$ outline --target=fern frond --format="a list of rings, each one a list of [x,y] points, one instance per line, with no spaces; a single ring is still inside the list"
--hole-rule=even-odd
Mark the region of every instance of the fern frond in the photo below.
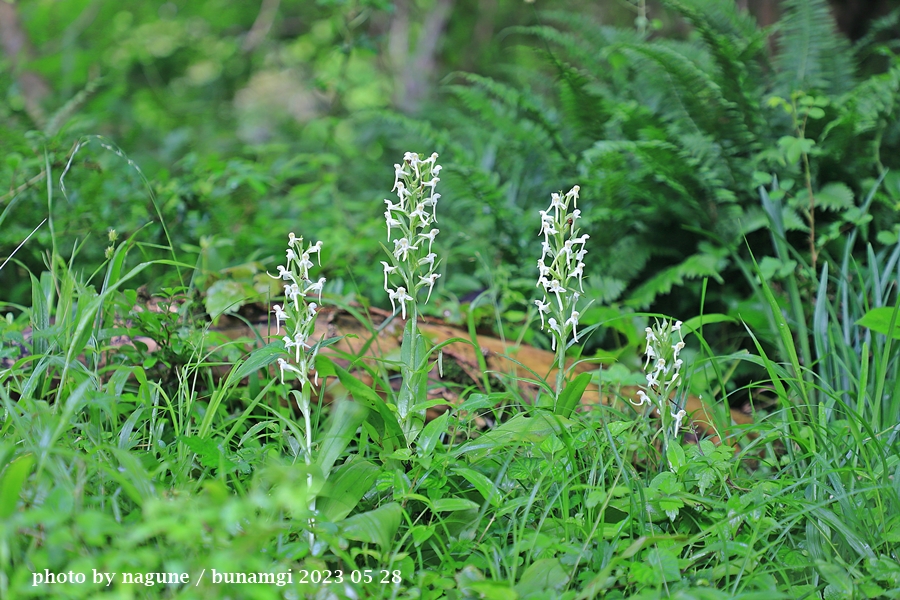
[[[720,273],[726,269],[730,261],[726,257],[728,250],[721,248],[707,248],[705,252],[701,252],[690,256],[682,262],[659,272],[631,293],[625,304],[640,310],[645,309],[651,305],[658,296],[669,293],[675,285],[681,286],[687,280],[709,277],[720,283],[724,283]]]
[[[708,48],[719,70],[717,80],[721,87],[724,98],[733,103],[753,139],[746,140],[753,150],[758,149],[757,137],[764,129],[765,123],[762,119],[759,102],[761,86],[758,67],[751,73],[756,58],[760,56],[763,48],[754,19],[738,11],[735,4],[729,2],[730,10],[725,9],[725,3],[696,0],[692,3],[703,7],[699,9],[677,0],[663,0],[665,4],[682,14],[695,28]],[[714,15],[715,21],[707,14],[706,9]]]
[[[749,153],[753,150],[754,136],[745,123],[738,107],[724,96],[721,86],[715,81],[710,73],[700,68],[682,54],[660,44],[650,44],[632,45],[617,45],[617,48],[630,55],[644,58],[647,62],[656,64],[670,81],[669,92],[679,103],[686,116],[696,129],[714,137],[721,144],[726,157]]]
[[[779,23],[779,53],[775,61],[777,72],[777,93],[788,97],[792,91],[816,91],[836,95],[847,92],[853,85],[854,63],[849,43],[837,30],[827,0],[785,0],[783,4],[783,15]]]
[[[460,86],[448,86],[447,89],[462,101],[468,109],[479,114],[491,122],[500,114],[498,107],[506,109],[505,116],[513,122],[531,122],[540,129],[540,136],[546,138],[557,153],[570,159],[574,158],[562,139],[559,128],[554,122],[549,110],[538,97],[525,90],[501,83],[489,77],[468,73],[461,73],[457,76],[473,85],[472,87]],[[495,98],[499,103],[499,107],[491,104],[488,98]],[[511,127],[512,131],[521,127]]]

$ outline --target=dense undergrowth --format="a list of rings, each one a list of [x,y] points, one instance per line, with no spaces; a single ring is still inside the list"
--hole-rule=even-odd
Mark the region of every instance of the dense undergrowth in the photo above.
[[[122,16],[106,34],[118,47],[106,74],[44,123],[25,123],[16,106],[3,104],[7,120],[0,240],[15,255],[1,266],[0,331],[0,598],[109,597],[734,598],[900,598],[900,324],[896,105],[900,81],[892,45],[875,43],[889,18],[853,47],[835,33],[825,2],[787,2],[776,30],[763,29],[728,1],[665,1],[693,30],[687,40],[653,35],[653,27],[613,28],[558,12],[535,12],[533,22],[506,30],[502,69],[452,76],[419,117],[400,116],[380,101],[350,110],[361,89],[383,89],[366,74],[377,61],[360,25],[386,9],[377,2],[309,9],[316,25],[294,41],[262,48],[259,74],[310,67],[330,102],[300,127],[264,119],[267,136],[232,149],[222,134],[221,109],[201,118],[187,109],[229,95],[255,72],[224,21],[199,2],[191,18],[128,25]],[[452,367],[414,325],[419,315],[437,316],[475,331],[556,350],[556,365],[577,357],[597,366],[594,374],[530,373],[537,400],[493,374],[451,390],[460,403],[428,422],[434,370]],[[334,339],[314,338],[315,304],[340,307],[375,335],[367,307],[391,305],[406,322],[400,351],[371,362],[334,351]],[[250,321],[258,308],[284,339],[228,338],[215,327],[222,315]],[[708,430],[683,413],[686,395],[701,396],[716,418]],[[395,201],[388,201],[389,167],[408,147],[439,151],[443,170],[426,154],[408,154],[395,168]],[[599,384],[610,404],[573,409],[590,383]],[[191,144],[201,148],[151,176],[141,170]],[[753,424],[737,426],[728,417],[728,405],[753,407]],[[269,578],[268,584],[235,584],[213,578],[224,573]],[[157,74],[146,88],[134,84],[134,69]],[[146,154],[133,160],[113,139]],[[132,116],[110,124],[103,111]],[[411,169],[430,160],[428,177]],[[339,37],[343,55],[327,51]],[[326,385],[331,404],[317,402]]]

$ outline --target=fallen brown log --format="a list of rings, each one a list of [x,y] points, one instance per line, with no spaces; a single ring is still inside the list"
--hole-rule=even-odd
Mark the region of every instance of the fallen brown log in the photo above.
[[[484,391],[484,375],[490,377],[506,386],[515,386],[526,401],[534,403],[541,389],[534,375],[555,382],[557,370],[555,353],[525,345],[515,345],[487,335],[476,335],[473,340],[468,332],[432,318],[419,318],[419,329],[434,345],[454,340],[442,349],[444,368],[453,365],[467,377],[464,388],[472,386]],[[388,356],[399,352],[405,320],[384,310],[369,308],[364,316],[365,323],[348,311],[333,307],[319,309],[313,341],[336,338],[336,342],[321,351],[348,368],[361,361],[374,368]],[[213,330],[231,340],[246,340],[249,347],[260,338],[267,343],[278,339],[283,335],[271,320],[247,323],[236,318],[224,316]],[[752,416],[729,408],[731,423],[717,423],[712,407],[697,397],[689,396],[684,408],[692,423],[706,435],[717,437],[731,424],[743,425],[753,422]],[[581,400],[583,407],[599,403],[623,408],[627,399],[636,398],[637,387],[623,387],[614,395],[592,383],[586,389]],[[459,403],[458,395],[434,367],[430,374],[429,399],[444,400],[447,406]],[[569,359],[570,377],[601,368],[585,360],[576,362]],[[159,349],[159,343],[146,337],[135,337],[152,353]],[[333,400],[336,389],[333,383],[324,385],[322,396],[327,403]],[[365,384],[376,387],[376,383],[364,370],[356,368],[355,372]],[[132,345],[131,338],[119,335],[113,342],[113,346]],[[160,311],[159,303],[151,300],[143,310]],[[430,417],[440,414],[444,410],[433,410]],[[258,314],[265,314],[265,307],[259,307]]]
[[[533,403],[541,387],[534,380],[535,374],[551,382],[555,381],[557,370],[555,353],[525,345],[515,345],[487,335],[476,335],[473,341],[468,332],[435,319],[419,318],[419,329],[434,345],[455,339],[468,340],[451,342],[442,349],[445,370],[448,359],[467,375],[471,384],[484,391],[482,363],[486,366],[488,375],[506,385],[516,385],[523,397]],[[321,352],[344,362],[347,356],[358,357],[373,366],[384,357],[399,351],[405,322],[399,317],[378,309],[369,309],[366,325],[347,311],[331,307],[320,309],[314,339],[318,340],[339,337],[338,341]],[[719,427],[733,424],[744,425],[753,422],[752,417],[736,409],[729,409],[731,424],[717,424],[712,407],[697,397],[689,396],[684,407],[692,422],[707,435],[717,436],[723,433]],[[254,325],[256,331],[231,319],[217,330],[232,339],[261,337],[268,342],[281,336],[275,329],[274,324],[262,323]],[[625,398],[635,398],[638,387],[623,387],[615,396],[607,389],[604,394],[595,383],[586,388],[581,400],[582,405],[602,404],[624,407]],[[458,400],[453,392],[443,387],[437,369],[432,369],[432,398],[445,398],[450,405]],[[588,361],[574,361],[570,359],[566,368],[571,367],[571,377],[581,373],[595,371],[601,367]],[[371,386],[374,382],[362,372],[359,377]],[[327,385],[325,391],[326,402],[331,399]]]

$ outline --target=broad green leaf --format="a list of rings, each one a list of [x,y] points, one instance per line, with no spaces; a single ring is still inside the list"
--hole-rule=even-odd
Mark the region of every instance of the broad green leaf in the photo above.
[[[316,508],[323,516],[326,521],[333,522],[339,522],[347,517],[354,509],[365,494],[370,491],[378,476],[379,468],[371,462],[363,460],[357,460],[338,467],[328,478],[316,500]]]
[[[399,528],[402,516],[402,509],[399,504],[392,502],[371,511],[354,515],[344,520],[340,527],[342,536],[348,539],[368,543],[377,544],[383,551],[387,551],[391,545],[394,537]]]
[[[417,454],[420,456],[427,456],[431,454],[439,442],[441,435],[446,434],[448,430],[449,410],[427,424],[420,435],[417,439]]]
[[[475,597],[486,600],[516,600],[521,597],[513,588],[509,587],[509,584],[503,581],[484,580],[478,581],[466,586],[468,592],[475,592]],[[473,597],[468,595],[465,597]]]
[[[711,313],[697,316],[689,319],[683,323],[682,328],[683,333],[687,334],[699,330],[702,324],[702,326],[723,322],[737,322],[737,319],[728,315],[719,313]]]
[[[854,589],[853,583],[848,573],[839,565],[835,563],[822,560],[816,560],[816,566],[818,571],[836,590],[837,594],[831,597],[840,598],[847,598],[852,597]]]
[[[516,415],[507,422],[476,438],[465,443],[454,450],[452,454],[457,457],[467,453],[474,459],[509,446],[522,444],[535,445],[539,444],[550,435],[561,433],[571,424],[570,420],[564,417],[545,412],[539,412],[532,417],[521,413]]]
[[[32,311],[31,318],[34,334],[32,340],[34,355],[42,355],[46,354],[49,347],[49,344],[45,336],[40,334],[50,327],[50,311],[48,303],[48,299],[44,292],[44,288],[35,276],[31,273],[32,289]]]
[[[684,450],[683,449],[677,440],[671,440],[666,449],[666,455],[670,466],[673,471],[677,473],[684,467],[686,463]]]
[[[656,547],[649,550],[645,559],[648,565],[656,571],[662,582],[672,582],[681,579],[681,574],[678,565],[678,557],[668,549]]]
[[[501,496],[495,483],[490,479],[481,473],[472,469],[463,467],[458,467],[453,469],[454,473],[461,476],[474,486],[482,496],[486,500],[496,507],[501,504]]]
[[[341,367],[331,361],[331,365],[339,380],[351,395],[354,400],[369,408],[368,422],[372,424],[384,448],[388,451],[405,446],[405,437],[396,416],[379,396],[374,391]]]
[[[250,354],[232,373],[229,377],[229,380],[236,382],[241,380],[262,368],[266,367],[273,363],[280,357],[285,356],[285,351],[283,346],[280,342],[273,342],[261,348],[254,350]]]
[[[633,428],[635,422],[631,421],[615,421],[608,424],[607,427],[611,435],[616,436],[620,435],[625,432]]]
[[[223,280],[219,280],[213,284],[208,288],[204,302],[207,312],[213,320],[217,319],[220,315],[226,312],[233,313],[243,306],[247,298],[253,295],[253,292],[247,289],[246,286],[235,281]]]
[[[16,510],[21,491],[35,461],[33,454],[29,453],[18,457],[7,466],[0,478],[0,519],[6,519],[13,515]]]
[[[410,528],[410,533],[413,539],[414,545],[419,548],[427,540],[434,535],[435,531],[434,526],[417,525]]]
[[[316,461],[326,477],[336,461],[356,437],[357,430],[370,412],[365,406],[355,402],[344,400],[336,403],[328,420],[330,424],[327,432],[321,440]]]
[[[569,582],[569,574],[557,558],[543,558],[535,561],[525,570],[515,588],[522,599],[534,596],[545,597],[548,590],[559,591]]]
[[[434,500],[431,505],[432,511],[436,513],[445,512],[451,512],[478,509],[480,505],[475,502],[470,500],[459,498],[439,498],[441,499]]]
[[[867,328],[877,333],[890,336],[895,339],[900,339],[900,313],[893,307],[880,307],[868,310],[863,317],[856,321],[856,324]],[[893,328],[890,327],[893,320]]]
[[[581,401],[583,394],[591,379],[591,373],[585,372],[579,375],[569,383],[560,394],[555,409],[555,413],[567,418],[570,417],[575,408]]]

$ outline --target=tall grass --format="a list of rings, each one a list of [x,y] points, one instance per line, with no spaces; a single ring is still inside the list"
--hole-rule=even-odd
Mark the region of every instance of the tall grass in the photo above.
[[[900,594],[900,444],[895,284],[900,247],[878,253],[869,248],[862,263],[854,261],[852,235],[840,262],[824,256],[813,286],[802,263],[781,289],[802,299],[787,312],[759,269],[745,263],[748,278],[767,308],[772,331],[747,330],[757,352],[722,357],[686,336],[695,363],[743,360],[757,368],[756,386],[772,390],[778,404],[748,427],[724,430],[721,444],[705,438],[662,456],[651,435],[654,424],[627,402],[577,411],[563,387],[561,406],[525,406],[515,387],[469,391],[460,406],[425,424],[410,443],[388,395],[395,357],[365,368],[375,383],[369,386],[335,360],[317,360],[320,377],[336,378],[353,398],[325,408],[314,402],[304,424],[284,401],[289,389],[268,371],[284,349],[259,339],[218,347],[207,323],[191,325],[189,301],[177,313],[129,314],[136,295],[126,287],[150,262],[127,267],[131,239],[117,246],[101,271],[85,278],[51,249],[46,272],[32,275],[32,306],[0,325],[3,338],[28,346],[0,375],[0,595],[11,598],[96,597],[105,587],[89,578],[93,569],[118,575],[112,591],[121,597],[300,597],[611,598],[892,597]],[[213,583],[210,572],[292,574],[285,586]],[[169,345],[156,352],[112,348],[114,335],[155,335]],[[123,573],[187,573],[190,584],[123,584]],[[34,584],[45,573],[87,573],[86,584]],[[486,431],[472,426],[478,415],[491,415],[498,425]],[[776,226],[774,243],[797,260]]]

